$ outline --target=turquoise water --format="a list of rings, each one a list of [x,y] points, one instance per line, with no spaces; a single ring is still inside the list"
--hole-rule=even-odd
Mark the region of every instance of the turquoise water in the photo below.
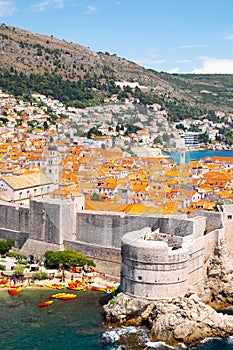
[[[23,290],[20,294],[13,296],[8,295],[7,291],[1,291],[0,312],[1,317],[0,330],[0,349],[6,349],[11,350],[15,349],[32,350],[47,349],[45,350],[84,349],[109,349],[108,344],[101,338],[105,330],[102,323],[102,319],[100,311],[102,300],[105,296],[97,292],[76,292],[77,298],[73,300],[64,301],[55,299],[52,305],[45,307],[38,307],[39,302],[47,300],[49,295],[59,292],[51,289],[52,290]]]
[[[233,150],[221,150],[217,151],[211,150],[204,150],[200,151],[196,151],[186,152],[185,157],[185,159],[186,163],[192,160],[199,160],[202,158],[209,156],[229,157],[233,157]],[[179,153],[169,153],[168,155],[172,156],[171,157],[174,161],[179,163]]]
[[[170,349],[164,345],[157,343],[149,343],[146,329],[142,327],[140,328],[131,327],[127,328],[108,328],[104,326],[102,316],[100,311],[103,304],[109,300],[109,296],[101,292],[75,292],[77,298],[69,301],[55,300],[53,304],[47,307],[39,308],[38,303],[42,301],[48,300],[48,296],[57,292],[53,290],[30,290],[28,289],[15,296],[10,296],[6,290],[1,291],[0,298],[0,313],[1,317],[0,330],[0,350],[72,350],[143,350],[155,348],[161,350]],[[233,342],[231,339],[225,340],[216,339],[198,345],[188,349],[197,350],[233,350]]]

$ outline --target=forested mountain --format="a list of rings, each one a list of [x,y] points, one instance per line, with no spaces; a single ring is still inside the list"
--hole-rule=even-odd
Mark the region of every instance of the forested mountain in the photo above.
[[[198,117],[207,111],[219,109],[232,112],[233,75],[212,75],[170,74],[147,69],[114,54],[99,52],[95,52],[88,48],[80,45],[56,38],[29,32],[20,28],[12,27],[2,24],[0,28],[0,88],[5,89],[17,96],[28,98],[33,91],[51,95],[61,100],[68,105],[74,104],[80,107],[102,103],[104,98],[109,98],[114,94],[120,99],[127,97],[134,97],[144,104],[159,103],[170,111],[173,120],[178,120],[189,116]],[[122,81],[137,82],[141,85],[149,87],[149,92],[144,93],[139,89],[133,90],[126,88],[122,91],[115,85],[115,81]]]

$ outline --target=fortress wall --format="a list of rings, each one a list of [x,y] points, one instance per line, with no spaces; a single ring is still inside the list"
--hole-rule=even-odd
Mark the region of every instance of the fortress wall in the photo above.
[[[193,213],[189,213],[188,216],[188,218],[194,218],[198,216],[202,216],[206,217],[206,227],[205,232],[206,234],[215,230],[223,227],[223,224],[222,213],[207,211],[201,210]]]
[[[100,213],[86,211],[84,212],[78,212],[76,219],[76,240],[98,245],[102,245],[106,247],[119,248],[121,245],[121,239],[124,234],[135,230],[136,227],[139,230],[148,227],[155,229],[159,228],[160,232],[183,237],[188,235],[193,232],[194,226],[194,222],[191,220],[186,220],[178,218],[173,215],[164,217],[153,215],[146,216],[142,215],[126,215],[123,213],[108,213],[110,212]]]
[[[117,214],[96,213],[92,212],[88,213],[86,212],[84,213],[77,213],[76,240],[78,241],[82,241],[86,243],[95,244],[99,246],[118,248],[120,247],[121,239],[123,233],[123,229],[122,214],[117,213]]]
[[[164,218],[160,218],[159,221],[160,232],[167,233],[169,234],[183,237],[188,235],[192,234],[193,230],[193,225],[194,225],[193,221],[179,219],[171,217],[162,217]]]
[[[29,208],[19,207],[18,211],[19,213],[19,230],[23,232],[28,232],[29,234]]]
[[[32,239],[28,239],[23,246],[20,252],[21,254],[28,255],[33,255],[39,258],[41,258],[44,256],[45,252],[49,250],[53,251],[57,251],[61,250],[61,246],[60,245],[44,242]]]
[[[62,235],[61,239],[67,240],[71,240],[75,239],[76,234],[75,231],[75,217],[74,208],[72,203],[67,203],[66,201],[62,200],[60,201],[61,207],[61,235]]]
[[[214,251],[220,235],[221,235],[223,230],[216,230],[193,240],[192,244],[190,246],[190,254],[189,271],[189,275],[188,284],[193,286],[194,289],[197,288],[196,292],[203,289],[204,285],[204,280],[206,276],[207,270],[207,263],[209,260],[210,256],[214,254]]]
[[[228,205],[224,207],[223,218],[223,219],[225,226],[225,237],[228,250],[232,257],[233,257],[233,205]]]
[[[113,249],[95,245],[87,244],[83,242],[78,242],[64,241],[64,248],[73,250],[79,253],[81,253],[94,260],[97,270],[109,275],[114,276],[119,278],[120,274],[121,256],[120,249]]]
[[[2,227],[11,230],[21,231],[25,232],[29,232],[29,219],[28,221],[29,215],[29,208],[17,207],[16,207],[12,205],[0,204],[0,227]]]
[[[131,232],[123,236],[121,251],[122,256],[121,285],[122,290],[127,294],[150,299],[165,299],[174,298],[185,294],[190,286],[197,291],[204,287],[204,280],[206,273],[206,262],[213,253],[219,238],[223,233],[223,229],[214,231],[204,235],[206,218],[198,217],[193,221],[193,234],[182,237],[181,248],[173,249],[164,241],[156,241],[149,239],[150,235],[150,227],[140,230]]]
[[[177,297],[185,294],[188,288],[189,266],[189,252],[185,249],[172,250],[164,241],[143,240],[143,230],[131,232],[123,237],[121,252],[122,256],[121,279],[121,285],[122,291],[130,295],[151,299],[167,299]],[[148,227],[145,232],[145,235],[148,231]]]
[[[200,238],[199,240],[203,246],[204,248],[204,264],[208,259],[209,261],[210,256],[213,255],[217,244],[220,237],[223,237],[224,231],[224,229],[217,229],[219,230],[215,230]]]
[[[13,231],[6,229],[4,229],[0,228],[0,239],[2,240],[13,239],[15,242],[15,247],[19,249],[21,249],[23,245],[24,245],[28,238],[28,233],[23,232]]]
[[[200,241],[195,240],[191,246],[190,244],[189,251],[188,275],[188,285],[191,285],[203,282],[204,276],[203,264],[204,260],[204,248],[202,242]]]
[[[40,241],[57,244],[61,244],[60,229],[60,205],[47,203],[48,202],[43,202],[31,201],[30,208],[30,238]]]

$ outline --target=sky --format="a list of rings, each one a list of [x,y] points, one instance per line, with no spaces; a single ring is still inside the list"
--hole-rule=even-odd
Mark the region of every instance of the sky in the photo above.
[[[21,28],[33,32],[51,36],[88,47],[94,51],[108,52],[136,63],[148,69],[173,73],[226,73],[233,74],[233,0],[29,0],[0,0],[0,23]]]

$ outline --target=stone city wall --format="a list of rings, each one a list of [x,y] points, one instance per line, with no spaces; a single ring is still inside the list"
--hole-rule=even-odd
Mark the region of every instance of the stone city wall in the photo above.
[[[188,267],[189,257],[188,251],[184,249],[172,250],[167,244],[166,242],[160,241],[148,240],[143,238],[148,228],[144,230],[135,231],[125,235],[122,240],[122,245],[121,252],[122,256],[121,287],[122,291],[130,295],[150,299],[159,299],[170,298],[177,296],[184,295],[188,285],[187,284],[189,271]]]
[[[38,202],[34,200],[30,202],[30,238],[36,240],[56,244],[62,244],[61,240],[60,229],[60,205],[39,201]]]
[[[29,238],[22,247],[22,248],[20,251],[21,254],[28,255],[32,255],[36,257],[40,258],[44,257],[45,252],[48,251],[59,251],[64,248],[60,246],[61,245],[45,242],[32,239]]]
[[[202,289],[206,272],[206,268],[205,263],[212,253],[213,254],[218,240],[222,235],[222,230],[217,230],[204,235],[206,218],[196,216],[193,220],[193,230],[189,236],[183,235],[183,242],[179,245],[169,246],[168,241],[157,240],[153,239],[150,226],[141,230],[131,232],[123,236],[122,241],[121,253],[122,257],[121,276],[121,285],[122,291],[130,295],[150,299],[165,299],[174,298],[185,295],[188,291],[188,287],[192,286],[196,291]],[[163,236],[167,240],[167,235]]]
[[[171,235],[177,235],[182,237],[190,234],[193,230],[194,223],[193,220],[187,220],[172,215],[168,216],[150,215],[126,215],[123,213],[112,213],[106,212],[102,213],[91,211],[77,212],[76,240],[88,243],[95,244],[107,247],[118,248],[121,246],[121,239],[125,233],[136,230],[134,228],[141,229],[145,227],[151,227],[155,230],[159,227],[160,232],[167,233]]]
[[[0,204],[0,227],[11,230],[26,232],[29,232],[29,208],[22,207],[11,205],[13,204]]]
[[[85,211],[77,212],[76,217],[72,205],[59,202],[59,200],[50,200],[47,198],[42,201],[36,200],[30,200],[30,208],[19,206],[16,207],[12,204],[0,203],[0,239],[12,238],[16,241],[17,247],[30,254],[30,250],[43,254],[46,250],[60,250],[68,247],[82,253],[95,260],[101,271],[107,272],[108,269],[112,275],[120,276],[121,257],[120,253],[121,245],[121,240],[125,233],[149,227],[153,231],[158,231],[162,233],[181,237],[185,242],[193,233],[195,238],[208,236],[207,244],[205,238],[199,239],[204,248],[204,255],[209,254],[212,250],[216,240],[218,233],[214,234],[209,230],[214,229],[219,229],[224,226],[221,213],[202,212],[204,218],[198,217],[199,213],[187,219],[173,215],[142,215],[106,212],[101,213]],[[169,247],[167,255],[171,260],[167,266],[163,266],[164,272],[173,262],[177,273],[177,293],[181,290],[180,286],[186,283],[181,276],[184,276],[187,270],[184,264],[185,259],[179,255],[173,254]],[[189,266],[188,273],[199,276],[199,273],[195,266],[199,266],[202,259],[201,254],[201,250],[193,245],[193,250],[191,260],[194,263]],[[226,229],[228,239],[233,241],[231,232],[233,228],[232,213],[224,215],[227,222],[232,220],[232,224],[231,229]],[[158,276],[157,264],[154,264],[155,273],[152,280],[160,283]],[[174,281],[174,269],[170,276]],[[138,267],[138,276],[140,276],[140,271],[141,267]],[[147,291],[143,294],[149,294],[149,286]],[[141,256],[146,257],[146,251]],[[153,281],[148,280],[148,285]],[[161,270],[161,276],[165,275]],[[194,269],[192,273],[190,269]],[[196,276],[193,280],[197,280]]]
[[[15,242],[15,246],[17,249],[21,249],[27,241],[29,236],[28,233],[24,232],[14,231],[6,229],[4,229],[0,228],[0,239],[2,240],[13,239]]]
[[[121,257],[121,253],[119,248],[110,248],[94,245],[89,244],[82,242],[77,242],[64,241],[64,248],[73,250],[85,255],[89,258],[93,259],[96,264],[97,270],[107,275],[119,277],[120,273]]]

